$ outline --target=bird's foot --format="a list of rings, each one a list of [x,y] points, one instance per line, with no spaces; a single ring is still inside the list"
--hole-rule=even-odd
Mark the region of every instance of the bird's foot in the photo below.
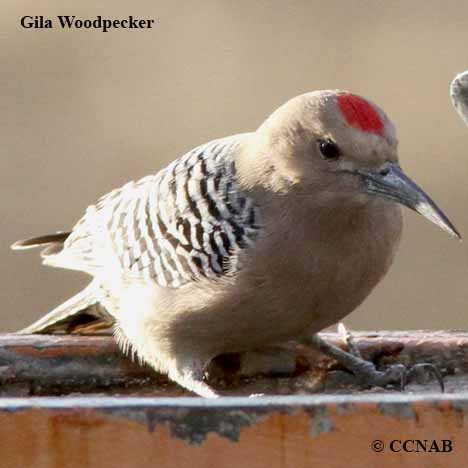
[[[391,385],[396,385],[403,391],[411,377],[422,372],[434,376],[439,384],[442,392],[444,391],[444,385],[443,378],[438,368],[432,364],[426,363],[421,363],[408,367],[402,364],[394,364],[383,371],[378,370],[372,362],[363,359],[359,350],[350,333],[340,323],[339,330],[350,352],[347,352],[325,341],[317,335],[306,338],[306,343],[318,349],[329,357],[331,357],[348,370],[352,372],[360,382],[368,386],[372,386],[385,387]]]
[[[356,361],[352,365],[348,365],[348,369],[355,375],[359,382],[367,386],[372,387],[398,386],[402,392],[413,376],[422,373],[432,375],[437,381],[443,393],[444,391],[444,382],[441,374],[437,367],[429,363],[419,363],[408,367],[402,364],[393,364],[383,371],[377,370],[375,366],[372,362],[353,357]]]

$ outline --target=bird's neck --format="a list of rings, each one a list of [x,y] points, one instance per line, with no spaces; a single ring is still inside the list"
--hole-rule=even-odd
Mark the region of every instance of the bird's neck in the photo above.
[[[395,249],[399,242],[402,229],[402,216],[400,207],[392,202],[377,198],[364,203],[318,204],[308,198],[287,196],[273,196],[261,198],[261,211],[264,215],[266,232],[274,236],[278,232],[282,233],[283,238],[289,238],[288,245],[323,246],[325,251],[335,252],[355,250],[355,245],[361,245],[365,248],[371,249],[375,248],[387,252],[392,256]]]
[[[241,188],[248,191],[252,190],[261,189],[278,194],[283,194],[289,191],[296,181],[296,176],[292,170],[285,170],[284,165],[289,158],[292,152],[292,144],[294,131],[285,127],[280,135],[270,132],[253,132],[245,139],[236,156],[235,161],[239,183]]]

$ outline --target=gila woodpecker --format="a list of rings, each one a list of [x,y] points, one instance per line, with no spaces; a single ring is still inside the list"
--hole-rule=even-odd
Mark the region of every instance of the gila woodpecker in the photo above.
[[[310,343],[378,386],[392,383],[400,377],[400,366],[379,372],[357,356],[328,346],[316,333],[341,319],[358,307],[390,269],[402,232],[401,204],[410,207],[456,237],[460,235],[435,203],[403,172],[398,163],[397,141],[393,124],[379,107],[351,92],[326,90],[308,93],[291,99],[265,120],[256,131],[219,139],[195,148],[154,175],[132,182],[102,197],[70,231],[16,242],[12,248],[20,249],[46,245],[41,257],[46,265],[82,271],[94,277],[87,288],[22,332],[27,333],[45,332],[91,305],[114,321],[115,338],[124,350],[131,349],[141,360],[193,392],[209,398],[219,395],[203,378],[207,366],[213,358],[224,353],[257,351],[292,340],[310,337]]]

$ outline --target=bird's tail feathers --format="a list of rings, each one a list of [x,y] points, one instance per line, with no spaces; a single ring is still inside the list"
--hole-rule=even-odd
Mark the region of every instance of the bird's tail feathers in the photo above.
[[[17,332],[19,334],[53,333],[60,332],[71,332],[70,328],[77,324],[82,325],[85,320],[80,320],[81,316],[88,316],[88,321],[97,321],[101,318],[98,313],[92,313],[95,305],[99,309],[98,302],[95,294],[96,286],[94,281],[84,289],[29,326]]]
[[[63,244],[71,233],[69,232],[57,232],[57,233],[40,236],[16,241],[16,242],[11,245],[11,250],[25,250],[38,247],[47,247],[41,252],[41,256],[44,257],[55,254],[62,250]]]

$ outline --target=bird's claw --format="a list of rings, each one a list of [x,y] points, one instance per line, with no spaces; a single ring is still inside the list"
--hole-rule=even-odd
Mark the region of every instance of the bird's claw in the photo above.
[[[428,363],[419,363],[408,367],[402,364],[393,364],[384,371],[378,371],[371,362],[366,362],[367,366],[362,366],[362,372],[355,372],[355,375],[364,383],[371,386],[385,387],[389,385],[398,385],[401,391],[403,391],[408,383],[412,376],[423,370],[433,375],[436,379],[443,393],[445,389],[443,377],[440,371],[435,365]]]
[[[384,387],[388,385],[398,385],[402,392],[412,376],[423,371],[433,375],[436,379],[443,393],[445,390],[443,377],[440,371],[435,365],[428,363],[419,363],[408,367],[402,364],[393,364],[384,371],[378,371],[373,363],[363,359],[358,347],[354,340],[353,336],[345,327],[341,322],[338,326],[338,332],[342,337],[351,355],[356,358],[352,371],[362,382],[372,386]]]
[[[441,389],[441,393],[445,391],[445,387],[443,377],[439,369],[435,365],[428,363],[419,363],[405,369],[407,370],[404,372],[400,387],[403,390],[405,387],[409,378],[413,375],[421,371],[421,370],[433,375],[437,381]]]

